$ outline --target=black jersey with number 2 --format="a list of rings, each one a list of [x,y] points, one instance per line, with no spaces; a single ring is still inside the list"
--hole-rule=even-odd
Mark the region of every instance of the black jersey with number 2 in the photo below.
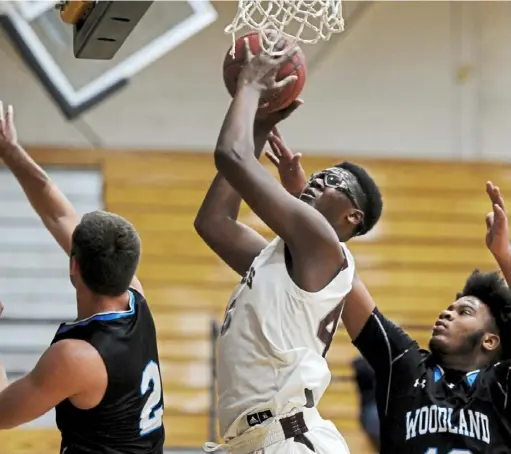
[[[502,362],[487,368],[466,373],[443,369],[427,351],[419,349],[418,345],[400,328],[387,319],[376,309],[354,343],[375,370],[377,399],[381,428],[381,454],[511,454],[511,398],[508,402],[508,395],[511,379],[511,362]]]
[[[56,417],[57,425],[62,435],[61,454],[161,454],[163,450],[164,435],[163,420],[163,398],[155,326],[151,313],[144,297],[135,290],[129,289],[130,299],[128,310],[120,312],[102,313],[81,321],[61,324],[52,343],[67,339],[78,339],[90,343],[99,353],[105,364],[108,375],[108,384],[104,397],[98,406],[88,410],[79,410],[68,399],[56,406]]]

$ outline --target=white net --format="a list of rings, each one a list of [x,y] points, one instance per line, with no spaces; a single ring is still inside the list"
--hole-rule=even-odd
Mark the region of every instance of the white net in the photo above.
[[[341,33],[344,29],[344,21],[342,15],[342,7],[341,0],[238,0],[238,11],[231,24],[225,28],[225,32],[232,35],[233,43],[233,53],[237,33],[245,27],[259,32],[262,49],[271,55],[280,55],[287,50],[278,49],[274,47],[281,37],[288,37],[295,42],[308,43],[316,43],[321,40],[328,41],[333,33]]]

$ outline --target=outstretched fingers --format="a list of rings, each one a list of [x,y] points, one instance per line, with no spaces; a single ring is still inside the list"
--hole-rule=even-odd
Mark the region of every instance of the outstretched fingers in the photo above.
[[[282,158],[282,154],[280,150],[278,145],[276,144],[274,136],[270,136],[268,139],[268,142],[272,151],[272,153],[276,158],[280,163],[280,161]]]
[[[4,121],[8,128],[12,129],[14,124],[14,110],[12,105],[8,105],[6,115],[5,113]]]
[[[265,150],[264,152],[266,157],[277,167],[279,167],[280,163],[280,161],[277,156],[273,152],[269,150]],[[271,147],[271,142],[270,145]]]
[[[287,162],[292,162],[294,155],[290,149],[286,147],[281,137],[276,136],[272,135],[269,140],[270,145],[274,153],[279,159],[283,159]]]
[[[492,203],[492,205],[497,204],[505,213],[506,209],[505,204],[502,194],[501,196],[500,188],[492,183],[493,182],[489,181],[486,184],[486,191]]]
[[[490,229],[492,226],[494,222],[494,212],[490,212],[486,215],[485,222],[486,220],[486,225],[487,229]]]
[[[507,217],[505,212],[498,204],[494,204],[493,208],[494,210],[494,222],[497,224],[502,224],[506,221]]]

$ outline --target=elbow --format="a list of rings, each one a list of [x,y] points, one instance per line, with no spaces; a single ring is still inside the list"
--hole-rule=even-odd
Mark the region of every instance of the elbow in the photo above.
[[[226,177],[228,176],[229,172],[233,172],[240,168],[243,164],[245,160],[243,156],[247,154],[241,154],[236,146],[229,147],[217,146],[214,153],[214,160],[216,169]]]
[[[216,146],[214,154],[214,160],[216,169],[222,174],[230,166],[229,164],[235,161],[236,152],[234,148],[232,147]]]
[[[207,217],[198,215],[194,223],[194,227],[196,232],[205,244],[212,248],[222,237],[222,230],[214,220]]]
[[[206,221],[199,211],[196,217],[194,223],[194,227],[196,232],[200,237],[204,239],[205,238],[207,229],[206,228]]]
[[[194,228],[196,232],[202,240],[209,244],[212,238],[216,237],[218,234],[219,228],[218,230],[216,219],[207,211],[200,210],[195,219],[194,224]]]

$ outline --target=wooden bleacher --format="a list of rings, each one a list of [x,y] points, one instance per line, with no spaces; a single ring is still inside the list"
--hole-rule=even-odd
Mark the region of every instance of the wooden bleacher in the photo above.
[[[381,187],[385,198],[385,212],[377,230],[371,238],[354,241],[351,247],[357,260],[359,270],[383,310],[402,325],[414,327],[410,331],[423,345],[427,345],[428,329],[437,314],[455,295],[474,266],[489,269],[493,267],[492,259],[484,246],[484,217],[489,207],[484,190],[485,179],[492,177],[504,189],[508,186],[506,168],[492,165],[409,162],[365,161],[367,166]],[[105,167],[107,182],[105,198],[109,209],[125,216],[135,224],[143,238],[144,258],[139,272],[156,315],[163,362],[173,369],[178,362],[181,372],[189,365],[191,371],[207,369],[209,358],[209,317],[222,317],[228,297],[238,278],[203,244],[192,228],[193,220],[214,172],[212,156],[182,154],[141,160],[137,157],[125,156]],[[357,353],[341,329],[328,356],[334,375],[345,379],[333,383],[321,404],[324,415],[332,419],[347,437],[354,452],[369,452],[358,426],[358,401],[351,375],[350,361]],[[207,437],[207,425],[197,422],[195,431],[181,432],[182,416],[204,418],[208,410],[207,389],[188,388],[197,379],[191,372],[181,377],[166,375],[167,413],[170,429],[168,443],[196,446]],[[240,218],[267,236],[272,235],[246,207]],[[305,159],[306,168],[311,171],[330,165],[332,158]]]
[[[166,405],[167,446],[199,447],[208,439],[210,332],[210,318],[221,319],[229,296],[238,279],[202,242],[194,231],[193,220],[214,173],[212,156],[207,154],[127,153],[111,153],[96,157],[95,163],[103,167],[105,178],[105,200],[107,209],[124,216],[134,223],[143,240],[143,258],[139,273],[154,313],[158,329]],[[474,267],[486,270],[495,269],[491,255],[484,249],[485,215],[490,208],[484,189],[485,180],[490,178],[499,185],[505,194],[511,192],[508,167],[502,165],[363,160],[354,160],[367,167],[381,187],[385,204],[383,217],[373,234],[350,243],[359,271],[382,310],[391,318],[402,324],[422,345],[427,346],[429,328],[439,311],[450,302]],[[350,364],[357,353],[341,328],[329,353],[329,359],[335,379],[320,405],[324,417],[331,418],[347,439],[353,452],[371,453],[358,425],[358,402]],[[33,431],[29,438],[18,430],[0,437],[0,454],[57,452],[58,438],[53,431]],[[333,158],[308,158],[303,162],[309,172],[335,164]],[[240,218],[270,238],[271,234],[245,206]]]

